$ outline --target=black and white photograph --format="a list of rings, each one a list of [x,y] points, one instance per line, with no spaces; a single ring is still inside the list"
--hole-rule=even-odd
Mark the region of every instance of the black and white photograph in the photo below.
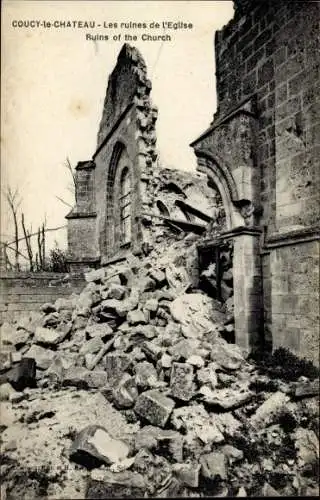
[[[1,175],[0,275],[0,454],[1,500],[215,497],[319,497],[320,177],[320,1],[299,0],[3,0],[1,7]]]

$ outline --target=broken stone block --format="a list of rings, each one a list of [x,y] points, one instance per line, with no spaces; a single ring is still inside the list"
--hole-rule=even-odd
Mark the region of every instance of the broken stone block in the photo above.
[[[161,347],[152,342],[145,341],[141,346],[141,348],[146,355],[156,362],[161,356],[163,351],[162,351]]]
[[[213,331],[215,331],[219,323],[223,323],[225,314],[221,311],[221,306],[218,302],[216,306],[214,300],[205,295],[198,293],[193,293],[189,294],[183,294],[176,298],[170,305],[170,311],[174,320],[181,323],[184,334],[189,336],[189,332],[192,337],[201,337]]]
[[[113,401],[116,407],[121,409],[134,407],[133,406],[138,397],[138,391],[136,383],[135,378],[126,373],[125,373],[115,389],[113,391]]]
[[[160,365],[161,367],[166,369],[171,368],[173,360],[172,356],[171,356],[166,353],[164,353],[161,358],[160,361]]]
[[[211,391],[208,387],[203,395],[206,403],[220,408],[224,410],[230,410],[238,407],[243,405],[249,401],[253,398],[253,392],[246,390],[242,390],[229,388]]]
[[[101,283],[106,278],[107,274],[107,270],[103,268],[95,270],[94,270],[84,273],[85,280],[89,283],[95,282],[96,283]]]
[[[211,418],[211,422],[205,423],[197,428],[195,431],[196,436],[202,443],[211,445],[214,443],[220,443],[224,441],[224,437],[213,420]]]
[[[56,311],[47,315],[43,318],[42,325],[44,327],[51,327],[55,328],[58,324],[60,321],[60,314]]]
[[[191,365],[196,367],[199,368],[203,367],[205,365],[205,361],[204,360],[201,356],[197,355],[191,355],[186,361],[186,363],[191,364]]]
[[[16,391],[23,391],[27,387],[36,387],[36,363],[34,359],[25,357],[15,366],[5,374],[8,381]]]
[[[233,416],[232,413],[224,413],[216,414],[215,412],[214,417],[214,421],[217,426],[217,427],[222,433],[232,437],[233,436],[234,436],[241,427],[242,423]]]
[[[219,443],[224,440],[223,434],[221,432],[215,422],[215,416],[209,415],[208,413],[201,404],[196,404],[198,405],[186,406],[179,408],[173,410],[173,414],[171,420],[172,424],[175,429],[184,431],[185,441],[190,444],[196,439],[201,441],[206,444]]]
[[[275,422],[277,418],[286,406],[290,399],[287,395],[280,391],[275,393],[264,402],[251,417],[249,420],[250,424],[255,428],[262,428],[267,426]]]
[[[194,375],[193,366],[185,363],[181,363],[173,362],[172,364],[170,382],[171,393],[173,397],[177,398],[183,401],[189,401],[193,397],[194,393]]]
[[[144,306],[144,308],[148,311],[153,312],[151,313],[156,313],[156,312],[158,308],[158,300],[156,299],[151,299],[147,300]]]
[[[131,352],[131,355],[132,359],[138,362],[144,360],[145,360],[146,357],[144,352],[143,352],[139,346],[135,346]]]
[[[177,361],[181,359],[188,359],[200,345],[198,340],[192,339],[182,339],[177,343],[169,347],[168,350],[172,357]]]
[[[63,386],[71,386],[84,389],[88,387],[86,378],[88,371],[86,368],[79,366],[73,366],[64,372],[63,376],[63,380],[62,382]]]
[[[130,471],[112,472],[98,469],[93,471],[95,474],[92,473],[91,478],[88,478],[86,494],[86,499],[121,498],[143,498],[147,489],[147,483],[145,479],[141,474]]]
[[[55,357],[47,370],[43,373],[44,379],[48,382],[49,381],[53,384],[58,384],[62,382],[64,377],[65,370],[69,369],[73,364],[70,359],[70,363],[63,357],[58,353],[56,353]]]
[[[72,444],[69,453],[69,459],[88,468],[97,467],[103,463],[109,465],[127,458],[130,450],[128,445],[120,439],[115,439],[102,427],[98,425],[90,425],[86,427],[77,435]]]
[[[110,471],[113,472],[119,473],[129,469],[134,463],[135,461],[135,457],[131,457],[123,460],[121,462],[115,463],[110,466]]]
[[[134,369],[135,373],[135,381],[138,386],[144,389],[148,389],[149,388],[154,387],[158,380],[158,378],[156,370],[152,364],[146,361],[137,364]]]
[[[157,286],[162,286],[165,284],[166,280],[166,276],[164,272],[158,269],[151,269],[149,272],[149,276],[156,282]]]
[[[130,332],[132,335],[136,335],[141,336],[148,339],[152,339],[157,336],[157,332],[156,327],[150,324],[145,324],[147,325],[141,325],[129,328],[130,328]]]
[[[53,360],[55,356],[55,352],[35,344],[33,344],[30,348],[25,354],[25,357],[35,359],[37,368],[44,370],[45,370],[49,367]]]
[[[213,390],[217,386],[218,382],[216,371],[216,365],[213,363],[209,363],[208,366],[197,371],[197,378],[200,384],[208,384]]]
[[[1,346],[15,346],[16,349],[20,349],[23,346],[28,342],[30,336],[30,332],[26,330],[20,329],[17,330],[14,326],[4,321],[0,328],[0,338]]]
[[[171,498],[183,496],[183,486],[179,480],[176,477],[172,476],[165,482],[165,484],[158,489],[156,493],[156,497],[163,498]]]
[[[262,488],[259,496],[272,497],[277,496],[281,496],[269,483],[265,482]]]
[[[151,450],[157,447],[158,440],[157,439],[155,433],[150,430],[151,429],[156,429],[156,427],[151,426],[147,425],[147,426],[142,427],[137,433],[135,437],[135,448],[138,452],[141,449]]]
[[[236,496],[239,497],[247,497],[247,493],[244,487],[240,487]]]
[[[228,370],[237,370],[245,361],[241,350],[237,345],[228,343],[222,339],[218,339],[220,340],[214,344],[212,348],[211,355],[211,359],[222,368]]]
[[[140,449],[136,456],[134,466],[134,470],[144,475],[144,476],[148,481],[148,486],[147,493],[158,497],[162,488],[166,486],[171,475],[171,467],[168,461],[162,456],[154,455],[148,450]]]
[[[147,320],[142,310],[132,310],[134,311],[129,311],[127,315],[127,320],[129,324],[129,325],[133,325],[146,324],[147,322]]]
[[[201,473],[203,477],[210,480],[214,480],[220,478],[220,480],[227,480],[227,460],[226,456],[222,453],[216,452],[206,454],[202,455],[200,459],[201,469]]]
[[[113,331],[111,327],[106,323],[96,323],[93,322],[89,323],[85,326],[85,330],[87,337],[92,338],[97,337],[101,337],[102,340],[104,340],[108,337],[113,335]]]
[[[9,382],[5,383],[1,383],[0,388],[0,401],[8,401],[12,395],[16,394],[16,392]]]
[[[84,381],[86,384],[88,388],[102,388],[108,385],[108,377],[105,371],[101,370],[95,370],[91,371],[83,372],[84,376]]]
[[[111,283],[109,288],[108,291],[108,298],[113,299],[122,300],[127,290],[127,289],[125,286],[114,283]]]
[[[228,459],[230,464],[231,464],[243,459],[244,453],[243,455],[243,451],[236,448],[231,445],[224,445],[221,450],[221,451]]]
[[[165,426],[170,416],[175,405],[174,401],[156,390],[151,390],[145,392],[139,396],[135,405],[134,409],[137,414],[147,420],[152,424],[156,426],[163,427]]]
[[[186,486],[192,488],[198,488],[199,484],[199,476],[201,465],[196,463],[187,464],[183,463],[177,463],[172,466],[173,472],[181,483]]]
[[[314,396],[319,395],[319,379],[316,379],[312,381],[301,382],[297,381],[295,388],[295,397],[298,398],[310,397]]]
[[[294,432],[295,443],[295,447],[297,450],[298,465],[303,466],[307,464],[319,463],[319,441],[314,431],[300,427]]]
[[[135,437],[135,449],[138,451],[143,448],[150,449],[148,450],[156,449],[156,453],[166,457],[170,456],[174,461],[182,461],[183,457],[183,438],[180,433],[170,430],[161,429],[158,427],[147,425],[139,430]]]
[[[22,356],[21,352],[12,351],[11,353],[10,351],[10,362],[13,364],[15,364],[21,361],[22,357]]]
[[[122,376],[125,371],[129,368],[132,362],[131,358],[126,354],[120,352],[114,351],[116,352],[111,352],[106,355],[104,359],[105,359],[105,368],[108,378],[110,382],[119,380]]]
[[[35,333],[34,338],[34,342],[38,344],[42,344],[48,346],[54,346],[58,344],[63,341],[66,336],[68,332],[63,332],[56,329],[37,327]]]
[[[79,353],[82,355],[91,354],[96,354],[104,345],[103,341],[102,341],[101,337],[97,336],[92,338],[84,343],[80,349]]]

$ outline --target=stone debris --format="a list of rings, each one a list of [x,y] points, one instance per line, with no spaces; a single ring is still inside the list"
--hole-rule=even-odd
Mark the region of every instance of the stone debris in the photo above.
[[[177,463],[173,465],[173,472],[182,484],[191,488],[198,488],[199,484],[199,477],[201,465],[196,463],[194,464]]]
[[[193,366],[186,363],[182,363],[174,362],[172,365],[170,382],[171,394],[173,397],[184,401],[189,401],[193,397],[194,391],[194,371]]]
[[[295,447],[297,450],[298,463],[301,465],[316,463],[319,463],[319,440],[313,430],[302,428],[298,428],[295,432],[294,439],[295,437]]]
[[[286,404],[289,402],[290,398],[282,392],[278,391],[271,396],[259,407],[254,415],[250,419],[250,424],[255,427],[265,427],[273,423],[280,412],[284,409]]]
[[[34,359],[24,357],[19,363],[14,365],[11,369],[2,376],[3,381],[9,382],[14,389],[18,391],[21,391],[27,387],[36,387],[36,364]]]
[[[152,424],[160,427],[164,427],[168,420],[175,405],[174,401],[164,395],[160,392],[156,390],[153,390],[142,393],[138,398],[135,407],[135,411],[138,415],[142,417],[148,421]]]
[[[213,480],[219,478],[223,480],[227,479],[227,461],[226,456],[222,453],[213,452],[211,453],[202,455],[200,460],[201,468],[201,472],[202,476],[208,479]]]
[[[111,437],[107,430],[97,425],[85,427],[76,437],[71,446],[69,453],[70,459],[89,468],[95,467],[99,464],[104,463],[108,465],[119,462],[128,456],[130,449],[127,444],[118,439]]]
[[[251,496],[258,492],[263,496],[270,487],[284,495],[299,494],[316,487],[313,481],[301,475],[305,468],[312,468],[319,455],[317,428],[319,414],[316,403],[318,382],[303,378],[292,384],[258,374],[256,365],[247,359],[238,346],[225,340],[228,326],[233,326],[233,298],[228,298],[224,305],[191,285],[184,275],[179,289],[174,273],[166,272],[169,262],[163,255],[144,260],[132,259],[132,263],[86,273],[87,285],[80,295],[43,305],[38,319],[20,321],[16,327],[5,325],[1,343],[7,353],[0,358],[5,361],[0,374],[0,399],[30,432],[38,432],[42,421],[54,422],[49,431],[64,444],[59,460],[66,460],[75,474],[83,497],[96,498],[111,496],[152,496],[159,497],[207,495],[210,483],[215,496]],[[61,390],[69,399],[71,421],[82,417],[81,424],[71,430],[65,428],[63,415],[56,419],[56,400]],[[104,402],[111,405],[119,420],[135,432],[114,434],[108,417],[104,418]],[[270,475],[274,472],[281,476],[284,486],[279,488]],[[225,272],[225,286],[231,285],[232,272]],[[86,404],[86,397],[89,401],[82,416],[76,403]],[[36,453],[40,461],[47,448],[44,444]],[[20,449],[17,437],[17,451],[6,448],[6,454],[14,455]],[[264,474],[264,487],[258,480],[258,474]],[[286,435],[281,426],[291,428]],[[62,491],[56,497],[66,497]],[[92,469],[89,477],[86,469]]]
[[[310,397],[314,396],[319,395],[320,390],[319,387],[319,379],[317,379],[313,381],[307,381],[297,382],[295,389],[295,394],[296,398],[301,398]]]
[[[25,357],[34,359],[35,360],[37,369],[44,370],[45,370],[49,367],[53,360],[55,356],[55,352],[35,344],[33,344],[30,348],[25,354]]]

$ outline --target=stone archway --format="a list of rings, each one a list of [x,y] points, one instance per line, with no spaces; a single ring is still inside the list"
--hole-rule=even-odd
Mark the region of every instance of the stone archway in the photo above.
[[[233,241],[233,282],[234,304],[235,342],[248,353],[259,349],[263,340],[262,315],[262,279],[260,249],[260,229],[253,224],[255,219],[252,211],[244,210],[253,205],[251,186],[239,183],[239,174],[240,168],[244,171],[248,167],[233,168],[224,160],[205,148],[195,148],[199,171],[206,174],[220,193],[226,217],[226,226],[219,235],[217,239]]]

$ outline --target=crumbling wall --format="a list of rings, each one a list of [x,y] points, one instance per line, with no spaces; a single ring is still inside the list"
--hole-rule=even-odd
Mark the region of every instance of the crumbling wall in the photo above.
[[[85,283],[84,278],[79,275],[70,276],[57,273],[48,272],[32,273],[24,273],[8,272],[2,274],[0,281],[0,322],[7,321],[14,321],[27,314],[33,312],[39,313],[40,307],[45,301],[49,302],[53,302],[59,298],[70,296],[73,293],[79,293],[83,288]]]
[[[136,49],[125,44],[119,54],[116,66],[110,76],[98,136],[97,149],[93,157],[96,165],[95,184],[100,255],[104,264],[114,257],[121,258],[130,251],[137,252],[142,245],[142,235],[139,215],[146,202],[147,193],[143,186],[148,184],[152,174],[156,158],[155,143],[156,145],[155,126],[157,115],[157,109],[152,106],[150,98],[151,84],[147,77],[146,65],[141,55]],[[122,247],[119,238],[119,204],[118,199],[120,170],[125,167],[129,168],[131,183],[131,228],[132,240],[129,246]]]
[[[190,222],[190,223],[203,228],[203,234],[208,233],[210,221],[215,215],[217,211],[217,206],[221,211],[221,219],[223,219],[221,199],[215,189],[209,186],[207,176],[200,173],[186,172],[177,169],[161,168],[156,168],[153,172],[153,176],[149,183],[148,196],[148,209],[142,213],[143,240],[152,247],[157,244],[167,244],[170,239],[174,240],[180,237],[184,237],[189,230],[192,234],[192,227],[188,228],[176,228],[165,223],[169,218],[172,223],[181,221]]]

